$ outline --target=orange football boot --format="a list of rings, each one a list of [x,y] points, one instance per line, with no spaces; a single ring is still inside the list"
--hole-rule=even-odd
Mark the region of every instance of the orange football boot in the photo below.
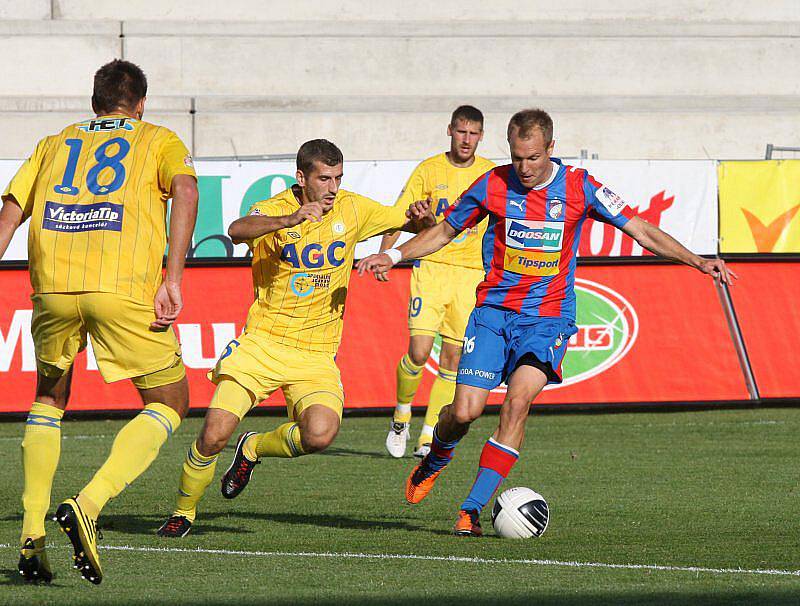
[[[479,513],[475,510],[466,511],[464,510],[460,510],[458,519],[454,527],[454,534],[457,536],[464,536],[481,537],[483,534],[479,519]]]
[[[406,483],[406,492],[405,494],[407,502],[411,504],[416,504],[422,501],[426,497],[433,487],[436,480],[444,468],[434,472],[427,469],[423,469],[425,458],[423,461],[416,465],[408,477]]]

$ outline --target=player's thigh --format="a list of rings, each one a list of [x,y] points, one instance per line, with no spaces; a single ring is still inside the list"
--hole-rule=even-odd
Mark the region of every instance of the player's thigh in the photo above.
[[[172,327],[162,330],[153,330],[149,327],[155,316],[152,302],[146,302],[119,294],[98,292],[79,294],[80,311],[92,340],[93,348],[100,372],[106,382],[145,377],[159,371],[167,371],[165,375],[140,381],[138,387],[145,389],[180,380],[185,374],[179,344]]]
[[[281,357],[280,346],[271,343],[257,335],[243,334],[229,343],[221,354],[215,366],[208,374],[210,380],[217,386],[209,407],[224,410],[234,415],[241,420],[250,410],[267,397],[285,382],[285,364]]]
[[[326,415],[331,429],[334,425],[337,430],[342,417],[344,396],[340,373],[331,354],[315,352],[300,352],[299,356],[290,362],[290,375],[286,383],[283,387],[283,391],[287,404],[287,411],[290,418],[294,420],[300,420],[305,410],[318,406],[329,409],[335,415]]]
[[[503,379],[503,370],[506,364],[507,344],[504,331],[506,312],[498,309],[486,307],[474,308],[467,324],[457,378],[457,385],[466,385],[490,391],[500,385]]]
[[[448,296],[447,287],[447,276],[442,273],[441,264],[422,261],[419,266],[413,267],[410,285],[410,296],[408,312],[408,323],[410,335],[424,335],[435,336],[439,331],[445,311]]]
[[[443,341],[459,345],[463,342],[463,338],[470,315],[475,306],[476,298],[475,294],[477,286],[484,276],[483,270],[461,267],[453,267],[451,279],[451,296],[446,306],[440,330]]]
[[[44,378],[51,379],[53,388],[58,381],[71,367],[77,353],[86,347],[86,329],[80,314],[78,302],[78,295],[66,293],[47,293],[32,295],[33,309],[31,330],[36,356],[38,373]]]
[[[569,338],[578,331],[572,320],[561,318],[539,317],[541,318],[522,318],[514,328],[514,346],[509,356],[507,371],[509,376],[522,366],[531,366],[537,369],[547,377],[547,384],[558,384],[562,382],[562,375],[561,366],[567,350]]]

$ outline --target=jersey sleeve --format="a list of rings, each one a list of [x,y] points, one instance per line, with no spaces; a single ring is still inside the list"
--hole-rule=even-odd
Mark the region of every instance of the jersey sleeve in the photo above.
[[[42,139],[37,145],[34,151],[31,155],[22,165],[7,186],[2,195],[2,201],[13,200],[20,206],[23,212],[23,221],[31,216],[35,198],[34,188],[37,176],[40,168],[46,145],[46,139]]]
[[[159,184],[163,191],[167,192],[171,192],[173,178],[177,175],[189,175],[196,178],[196,174],[192,157],[188,149],[173,131],[167,131],[168,134],[161,148],[160,153],[158,169],[159,179]]]
[[[387,206],[368,198],[353,193],[358,220],[358,228],[357,239],[361,241],[378,234],[399,230],[407,221],[405,213],[408,207],[403,207],[398,204],[394,206]]]
[[[423,172],[423,166],[420,164],[415,168],[398,197],[395,206],[400,208],[405,212],[413,202],[425,199],[425,180]]]
[[[478,178],[450,207],[445,213],[445,220],[459,233],[466,229],[474,227],[489,214],[486,202],[489,174],[487,173]]]
[[[587,208],[587,215],[591,218],[610,224],[620,229],[637,214],[624,199],[587,173],[584,182],[584,192]]]
[[[291,211],[283,204],[273,199],[258,201],[253,204],[247,212],[247,216],[263,216],[276,217],[291,214]],[[265,239],[274,237],[275,231],[246,242],[251,250],[260,242]]]

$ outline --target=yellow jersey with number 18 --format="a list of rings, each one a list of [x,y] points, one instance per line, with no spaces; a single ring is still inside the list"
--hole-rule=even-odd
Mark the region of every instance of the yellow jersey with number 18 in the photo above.
[[[180,174],[196,176],[189,151],[175,134],[166,128],[121,115],[98,117],[70,125],[59,133],[41,140],[6,188],[2,198],[13,197],[23,210],[25,220],[30,218],[28,248],[31,282],[35,293],[104,292],[121,294],[143,301],[152,301],[162,277],[162,264],[166,241],[166,206],[174,176]]]
[[[396,205],[405,209],[414,201],[423,200],[430,196],[433,201],[433,212],[437,222],[441,222],[448,207],[481,176],[493,168],[495,164],[487,159],[475,155],[473,165],[465,168],[454,167],[449,161],[444,152],[425,160],[418,165],[412,173],[398,199]],[[466,230],[440,250],[423,258],[427,261],[472,268],[483,269],[481,250],[481,239],[488,223],[484,221],[480,225]]]
[[[340,342],[345,303],[357,242],[378,234],[399,229],[406,223],[405,210],[398,207],[386,206],[363,196],[339,189],[332,208],[317,222],[308,221],[264,235],[248,243],[253,253],[252,268],[255,300],[250,308],[244,332],[257,334],[297,349],[333,353],[337,351]],[[255,203],[249,214],[275,216],[283,216],[293,214],[300,206],[295,192],[290,188],[270,199]]]

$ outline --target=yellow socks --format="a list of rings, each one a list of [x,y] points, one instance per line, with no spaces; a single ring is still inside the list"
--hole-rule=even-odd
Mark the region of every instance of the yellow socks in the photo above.
[[[196,515],[196,505],[213,479],[218,455],[207,456],[200,454],[194,441],[188,451],[183,466],[183,471],[179,484],[179,495],[174,515],[179,516],[185,516],[189,521],[194,522]]]
[[[109,500],[116,496],[146,470],[156,457],[161,446],[172,433],[177,429],[181,422],[181,417],[171,408],[159,402],[147,405],[144,410],[122,428],[115,438],[108,458],[89,483],[80,493],[78,501],[82,508],[87,501],[95,506],[98,514]],[[91,515],[91,509],[86,512]]]
[[[302,446],[300,430],[297,423],[291,422],[282,425],[270,432],[250,436],[243,446],[243,451],[246,457],[252,461],[265,457],[294,458],[306,454]]]
[[[36,402],[31,407],[26,423],[22,445],[22,457],[24,477],[24,486],[22,500],[24,511],[21,539],[21,544],[27,537],[36,538],[45,535],[44,522],[50,503],[52,481],[59,461],[61,444],[61,421],[64,411],[52,406]]]
[[[432,386],[429,398],[429,403],[427,408],[423,427],[417,445],[430,444],[432,440],[433,430],[437,422],[441,409],[452,402],[455,394],[457,371],[447,369],[440,367],[438,374]]]
[[[401,359],[396,369],[397,401],[397,406],[395,410],[393,420],[397,423],[408,423],[411,419],[411,403],[422,379],[422,370],[425,365],[417,365],[413,363],[407,353]]]

